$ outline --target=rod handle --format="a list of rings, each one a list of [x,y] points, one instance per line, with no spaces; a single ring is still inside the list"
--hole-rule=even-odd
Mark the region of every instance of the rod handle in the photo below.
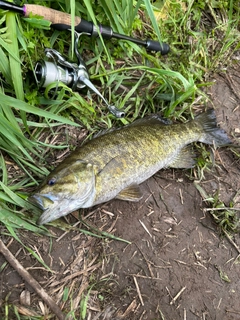
[[[29,17],[30,13],[41,16],[46,20],[50,21],[54,26],[54,24],[58,25],[62,25],[63,29],[67,29],[71,27],[71,15],[63,12],[46,7],[39,5],[30,4],[26,4],[25,6],[24,4],[24,16]],[[81,18],[79,17],[75,17],[75,26],[80,24],[81,20]]]

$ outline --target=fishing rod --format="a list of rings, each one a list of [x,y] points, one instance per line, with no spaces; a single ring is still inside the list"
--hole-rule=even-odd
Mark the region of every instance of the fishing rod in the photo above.
[[[37,62],[35,68],[35,76],[38,86],[45,88],[54,83],[56,83],[54,97],[57,91],[60,81],[74,90],[78,90],[87,87],[97,94],[104,102],[112,114],[118,118],[121,118],[125,116],[124,112],[113,105],[109,104],[99,91],[89,79],[89,75],[85,64],[78,50],[78,45],[80,36],[85,35],[95,37],[99,36],[99,32],[103,38],[108,39],[114,38],[122,40],[127,40],[146,47],[147,50],[152,51],[159,52],[163,55],[167,54],[170,50],[168,44],[152,40],[143,40],[134,38],[121,34],[113,32],[111,27],[99,25],[97,27],[91,22],[84,20],[79,17],[75,17],[74,25],[76,30],[74,31],[75,39],[74,48],[78,63],[72,63],[68,61],[56,50],[48,48],[45,49],[45,58]],[[46,20],[50,21],[53,28],[60,31],[71,29],[71,15],[63,12],[39,5],[27,4],[21,6],[5,1],[0,1],[0,9],[12,11],[28,17],[32,14],[41,16]]]
[[[98,25],[98,29],[92,22],[79,18],[81,17],[75,17],[75,31],[79,33],[84,33],[90,36],[97,37],[100,33],[103,38],[106,39],[116,38],[117,39],[130,41],[139,45],[143,46],[150,51],[161,52],[162,56],[168,53],[170,49],[168,44],[152,40],[143,40],[135,38],[114,32],[112,28],[108,26]],[[29,17],[30,14],[35,14],[42,17],[46,20],[50,21],[53,28],[59,30],[67,30],[71,29],[71,15],[66,13],[62,12],[46,7],[40,5],[28,4],[21,6],[16,5],[12,3],[5,1],[0,1],[0,9],[9,10],[21,14],[25,17]]]

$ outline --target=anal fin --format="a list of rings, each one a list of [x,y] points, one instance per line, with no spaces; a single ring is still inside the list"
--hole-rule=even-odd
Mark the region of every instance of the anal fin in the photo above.
[[[116,199],[118,199],[123,200],[136,202],[140,200],[142,197],[143,196],[138,185],[132,185],[122,190],[116,197]]]
[[[191,168],[195,166],[196,162],[195,160],[196,156],[196,155],[191,146],[188,145],[182,149],[181,150],[176,157],[168,166],[168,167],[175,168]]]

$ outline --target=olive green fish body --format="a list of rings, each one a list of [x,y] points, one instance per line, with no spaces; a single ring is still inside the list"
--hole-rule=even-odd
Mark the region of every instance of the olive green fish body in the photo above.
[[[215,113],[211,110],[184,124],[165,125],[157,115],[153,115],[144,119],[138,120],[132,124],[97,137],[88,142],[68,156],[50,175],[32,198],[45,210],[38,223],[46,223],[69,213],[79,208],[84,208],[105,202],[114,198],[136,201],[140,199],[141,195],[137,186],[162,168],[170,167],[181,168],[191,168],[194,164],[194,156],[188,145],[195,141],[199,141],[218,146],[231,143],[224,131],[216,127]]]
[[[117,196],[125,188],[134,184],[138,185],[150,177],[156,172],[162,168],[167,167],[176,157],[179,152],[186,144],[196,141],[193,137],[190,139],[181,131],[182,139],[177,141],[173,136],[173,129],[179,130],[178,126],[170,127],[162,125],[155,125],[151,127],[142,125],[143,126],[133,126],[120,131],[118,135],[114,134],[114,136],[109,135],[109,141],[112,137],[113,144],[108,145],[107,152],[101,151],[103,158],[106,160],[103,167],[99,171],[96,176],[96,193],[94,205],[103,202],[107,201]],[[99,145],[99,152],[107,147],[104,143]],[[102,138],[106,138],[104,135]],[[97,139],[95,142],[99,142]]]

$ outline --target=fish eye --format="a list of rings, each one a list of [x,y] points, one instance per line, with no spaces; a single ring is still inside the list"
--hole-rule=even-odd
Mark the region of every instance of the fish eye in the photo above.
[[[57,179],[55,178],[50,178],[52,179],[48,180],[48,185],[51,186],[52,186],[56,183]]]

